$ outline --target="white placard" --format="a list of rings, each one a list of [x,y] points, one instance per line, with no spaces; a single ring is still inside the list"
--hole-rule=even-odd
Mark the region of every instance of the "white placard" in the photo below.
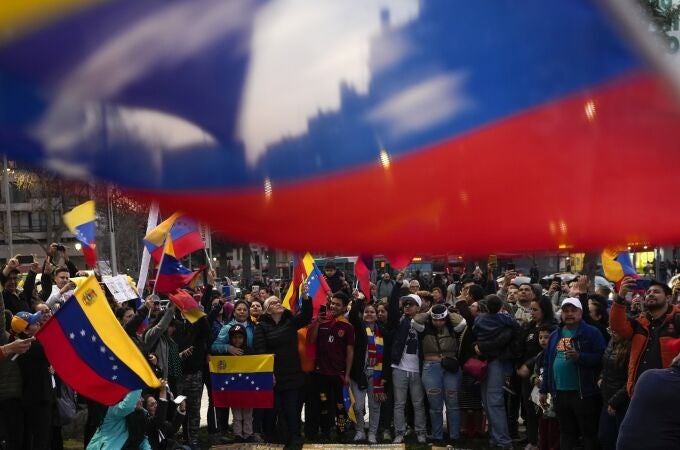
[[[117,276],[105,279],[103,281],[113,296],[117,303],[121,303],[139,298],[134,289],[130,286],[127,279],[127,275],[119,275]]]

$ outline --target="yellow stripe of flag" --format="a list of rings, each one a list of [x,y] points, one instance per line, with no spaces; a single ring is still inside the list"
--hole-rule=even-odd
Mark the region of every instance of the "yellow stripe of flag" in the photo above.
[[[138,348],[125,332],[113,313],[99,284],[94,276],[91,276],[77,288],[74,295],[91,324],[106,346],[124,363],[133,371],[149,386],[153,388],[161,387],[159,381]]]
[[[0,40],[4,40],[12,37],[16,37],[16,33],[29,27],[36,26],[48,21],[58,19],[59,17],[84,7],[95,5],[101,2],[94,2],[90,0],[2,0],[0,3],[0,29],[7,31],[11,30],[12,34],[2,37]]]
[[[253,355],[231,356],[210,356],[209,359],[210,372],[215,373],[240,373],[273,372],[274,364],[274,354],[267,354],[265,355]]]

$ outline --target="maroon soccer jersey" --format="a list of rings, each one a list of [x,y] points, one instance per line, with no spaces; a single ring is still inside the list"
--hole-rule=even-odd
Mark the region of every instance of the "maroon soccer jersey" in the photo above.
[[[347,345],[354,345],[355,339],[354,327],[343,317],[333,321],[322,323],[319,327],[317,338],[317,372],[326,375],[345,376],[347,349]]]

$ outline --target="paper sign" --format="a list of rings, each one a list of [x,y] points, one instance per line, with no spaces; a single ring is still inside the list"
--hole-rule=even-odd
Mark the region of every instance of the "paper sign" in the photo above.
[[[127,280],[127,275],[119,275],[111,278],[104,279],[103,282],[107,287],[113,296],[117,303],[121,303],[139,298],[134,289],[130,286]]]

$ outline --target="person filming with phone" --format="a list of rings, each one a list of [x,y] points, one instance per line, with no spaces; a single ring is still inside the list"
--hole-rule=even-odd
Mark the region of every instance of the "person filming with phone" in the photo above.
[[[622,281],[610,313],[610,328],[624,339],[631,340],[631,350],[628,368],[628,394],[632,396],[635,384],[643,372],[650,369],[668,368],[680,349],[678,338],[680,334],[680,305],[670,305],[671,295],[671,289],[666,285],[656,280],[650,280],[643,299],[643,311],[636,316],[630,318],[627,313],[627,298],[632,297],[640,281],[626,276]]]

